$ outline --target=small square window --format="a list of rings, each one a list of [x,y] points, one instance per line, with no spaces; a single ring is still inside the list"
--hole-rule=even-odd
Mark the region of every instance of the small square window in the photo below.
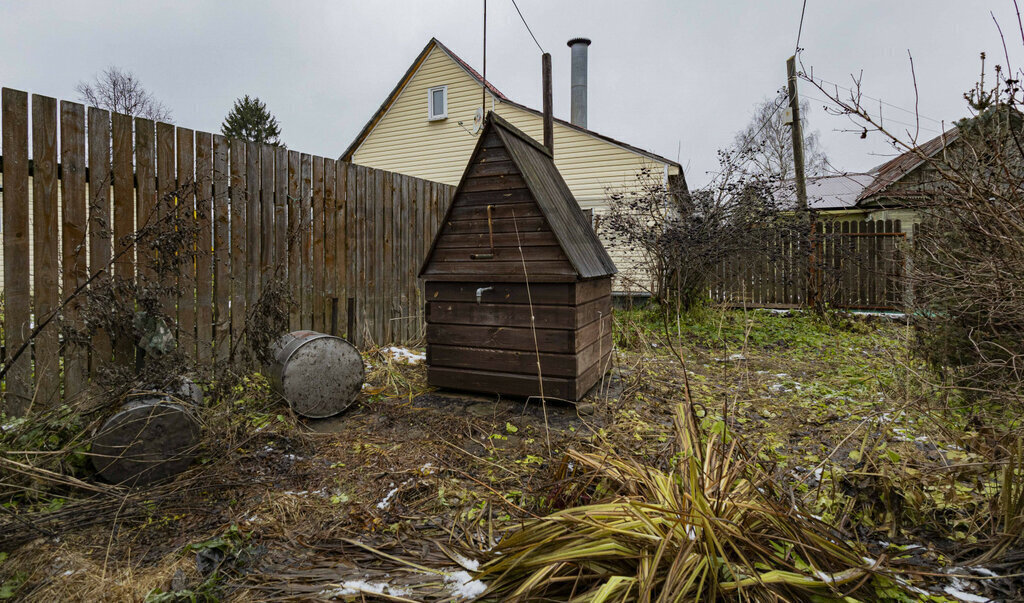
[[[447,118],[447,86],[440,86],[428,89],[428,120],[439,120]]]

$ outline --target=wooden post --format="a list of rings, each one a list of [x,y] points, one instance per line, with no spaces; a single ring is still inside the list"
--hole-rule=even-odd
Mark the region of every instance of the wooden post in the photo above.
[[[802,129],[799,114],[799,102],[796,79],[795,56],[791,56],[787,61],[787,74],[789,102],[792,115],[791,131],[794,156],[794,162],[797,200],[799,210],[806,211],[808,207],[807,200],[804,164]]]
[[[551,57],[550,53],[543,53],[542,58],[542,78],[543,100],[543,135],[544,145],[553,156],[554,152],[553,133],[553,109],[551,67]]]
[[[794,54],[787,61],[787,78],[789,102],[792,116],[791,130],[794,159],[795,178],[798,214],[802,216],[806,232],[809,238],[813,238],[813,225],[809,223],[807,212],[808,208],[804,167],[803,142],[802,131],[799,112],[799,101],[797,89],[797,79]],[[814,265],[813,241],[809,241],[808,256],[808,277],[806,281],[806,300],[809,306],[815,306],[817,302],[815,291],[816,271]]]

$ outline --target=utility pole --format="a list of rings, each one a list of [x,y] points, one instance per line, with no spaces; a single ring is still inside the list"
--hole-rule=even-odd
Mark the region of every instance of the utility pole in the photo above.
[[[787,70],[788,92],[791,116],[791,127],[794,162],[797,203],[797,213],[802,229],[808,238],[804,244],[808,254],[808,266],[805,293],[808,306],[816,307],[818,303],[817,294],[817,282],[815,251],[816,243],[812,240],[814,226],[809,220],[804,161],[802,128],[800,119],[795,55],[787,59]]]
[[[791,127],[798,209],[805,212],[808,208],[804,167],[803,142],[802,130],[799,113],[799,101],[797,89],[797,79],[794,54],[787,61],[788,91],[790,108],[792,119]]]
[[[482,106],[481,104],[482,115],[486,118],[486,96],[487,98],[486,71],[487,66],[486,61],[486,43],[487,21],[487,0],[483,0],[483,62],[482,85]],[[481,128],[483,124],[483,121],[481,121]]]

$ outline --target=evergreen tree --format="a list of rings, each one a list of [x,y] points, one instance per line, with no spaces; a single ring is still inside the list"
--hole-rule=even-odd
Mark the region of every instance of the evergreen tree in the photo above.
[[[240,99],[236,100],[233,107],[222,124],[221,131],[226,136],[253,142],[278,146],[283,146],[280,140],[280,128],[277,120],[267,109],[266,104],[257,98],[246,95]]]

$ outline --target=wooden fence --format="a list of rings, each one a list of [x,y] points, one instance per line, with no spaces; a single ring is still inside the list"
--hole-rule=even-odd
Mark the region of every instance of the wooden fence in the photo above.
[[[82,296],[71,294],[94,286],[93,278],[106,273],[128,280],[154,275],[158,252],[147,248],[131,249],[133,234],[167,208],[193,218],[199,247],[193,261],[181,262],[176,298],[163,299],[164,313],[176,319],[176,337],[188,357],[202,364],[224,359],[242,334],[247,314],[272,279],[286,279],[293,301],[289,327],[345,334],[359,344],[408,341],[421,337],[423,302],[416,273],[452,196],[453,187],[272,146],[251,143],[35,95],[30,98],[24,91],[2,89],[2,146],[3,332],[5,405],[8,412],[21,413],[33,399],[44,402],[76,395],[106,361],[131,362],[135,342],[113,341],[101,331],[89,343],[61,337],[60,332],[81,322]],[[33,329],[53,315],[59,318],[32,337]],[[21,349],[26,349],[13,363],[8,360]]]
[[[904,237],[899,220],[857,221],[824,221],[816,223],[813,236],[776,235],[764,249],[723,262],[713,280],[711,295],[713,300],[733,306],[783,308],[806,307],[813,302],[826,304],[834,308],[872,310],[901,310],[904,306],[904,256],[901,252]]]

